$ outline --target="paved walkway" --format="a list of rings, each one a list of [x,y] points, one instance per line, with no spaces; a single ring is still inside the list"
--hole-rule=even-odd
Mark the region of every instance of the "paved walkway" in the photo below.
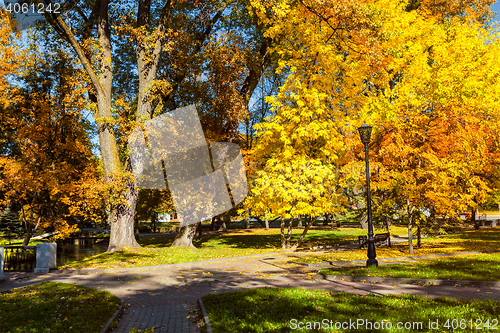
[[[391,283],[377,283],[335,280],[331,281],[324,279],[312,278],[318,269],[289,263],[296,253],[275,253],[229,259],[214,260],[195,263],[148,267],[105,270],[89,270],[57,271],[42,275],[6,273],[7,282],[0,284],[0,292],[13,288],[48,280],[76,284],[108,291],[116,295],[130,305],[122,317],[114,333],[128,332],[131,327],[144,330],[155,325],[155,332],[186,333],[196,333],[201,331],[187,317],[192,316],[189,310],[196,307],[196,301],[201,297],[210,293],[220,293],[242,289],[260,287],[294,287],[349,292],[363,295],[370,293],[384,295],[408,293],[430,297],[447,296],[457,298],[470,299],[474,298],[500,300],[500,286],[483,286],[479,287],[446,285],[437,286],[433,285],[426,286]]]

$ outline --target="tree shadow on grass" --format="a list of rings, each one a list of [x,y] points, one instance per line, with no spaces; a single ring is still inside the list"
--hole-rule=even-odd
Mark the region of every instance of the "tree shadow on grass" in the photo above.
[[[217,243],[232,248],[266,249],[271,249],[280,248],[281,244],[281,239],[279,234],[257,234],[249,232],[243,232],[239,233],[223,234],[217,236],[213,236],[209,238],[204,238],[200,241],[194,241],[195,246],[199,246],[202,247],[209,244],[211,239],[217,238]],[[306,234],[301,248],[305,248],[317,246],[325,246],[339,244],[347,244],[355,241],[352,235],[347,235],[337,234],[333,232],[326,233],[313,233],[315,232]],[[300,233],[292,233],[291,241],[292,245],[299,239]]]
[[[254,233],[254,230],[246,230],[242,229],[228,233],[222,233],[214,231],[208,232],[204,232],[201,240],[194,239],[193,243],[197,248],[210,247],[217,247],[218,245],[227,246],[230,248],[269,249],[280,248],[280,234],[260,234]],[[352,235],[340,235],[333,232],[327,233],[326,232],[317,234],[313,233],[306,234],[302,247],[308,247],[341,244],[352,242],[354,239]],[[173,244],[174,235],[157,235],[153,236],[142,237],[139,241],[141,246],[153,248],[162,248],[169,247]],[[296,242],[301,234],[297,232],[292,235],[292,243]]]

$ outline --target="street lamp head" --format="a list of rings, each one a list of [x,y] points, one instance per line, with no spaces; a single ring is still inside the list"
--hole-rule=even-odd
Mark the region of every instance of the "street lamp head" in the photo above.
[[[372,129],[372,127],[365,123],[360,127],[358,129],[362,143],[364,144],[368,144],[370,141]]]

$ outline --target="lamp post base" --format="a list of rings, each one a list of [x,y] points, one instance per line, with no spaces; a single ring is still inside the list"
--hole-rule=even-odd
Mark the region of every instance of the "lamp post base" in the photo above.
[[[367,268],[368,267],[373,266],[377,266],[378,268],[378,261],[375,259],[368,259],[366,263]]]

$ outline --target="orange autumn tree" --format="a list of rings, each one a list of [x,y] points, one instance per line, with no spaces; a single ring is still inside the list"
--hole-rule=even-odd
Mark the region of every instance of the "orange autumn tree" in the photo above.
[[[92,195],[99,192],[97,161],[91,151],[91,146],[88,135],[89,127],[83,119],[83,112],[86,102],[82,95],[82,72],[73,67],[74,63],[63,49],[46,51],[38,49],[34,45],[23,61],[23,68],[16,78],[20,85],[11,89],[11,104],[2,109],[2,114],[12,125],[13,132],[10,137],[12,144],[9,151],[0,156],[1,187],[3,192],[3,204],[20,206],[21,220],[24,224],[26,233],[24,242],[25,246],[31,237],[32,229],[57,232],[56,238],[66,237],[78,229],[78,223],[94,218],[101,202],[101,195]]]

